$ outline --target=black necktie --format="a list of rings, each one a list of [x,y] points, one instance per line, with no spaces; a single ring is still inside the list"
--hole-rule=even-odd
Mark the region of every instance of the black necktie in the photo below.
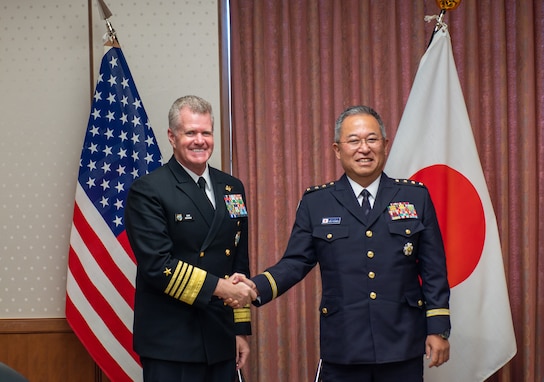
[[[363,211],[365,218],[368,217],[369,213],[370,213],[371,207],[369,200],[370,193],[369,192],[367,189],[364,189],[361,193],[363,197],[361,207]]]
[[[197,183],[199,187],[204,194],[211,207],[213,208],[213,205],[210,200],[207,193],[206,192],[206,181],[203,177],[199,177]]]

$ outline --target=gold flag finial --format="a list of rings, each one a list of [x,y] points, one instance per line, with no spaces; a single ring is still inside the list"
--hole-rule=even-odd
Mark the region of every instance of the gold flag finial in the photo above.
[[[443,20],[445,13],[452,10],[456,9],[460,4],[462,0],[435,0],[437,5],[441,10],[439,15],[425,16],[425,21],[429,22],[430,20],[436,19],[436,24],[432,35],[428,45],[429,47],[433,39],[434,34],[440,30],[447,28],[447,24]]]
[[[460,5],[461,1],[462,0],[436,0],[438,7],[442,10],[446,11],[450,11],[455,9]]]

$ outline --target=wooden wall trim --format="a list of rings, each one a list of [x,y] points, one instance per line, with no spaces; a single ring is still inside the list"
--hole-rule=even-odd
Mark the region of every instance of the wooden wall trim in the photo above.
[[[65,318],[22,318],[18,319],[0,319],[0,360],[25,376],[31,381],[37,382],[75,381],[82,382],[110,382],[90,356],[73,331]]]
[[[21,334],[44,333],[72,333],[73,331],[67,322],[66,318],[37,318],[33,319],[27,318],[21,319],[0,319],[0,334]]]

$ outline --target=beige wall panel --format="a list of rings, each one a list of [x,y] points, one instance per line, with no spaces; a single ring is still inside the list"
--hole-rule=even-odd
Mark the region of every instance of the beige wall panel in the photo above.
[[[90,26],[88,0],[0,0],[0,312],[0,318],[64,317],[66,267],[75,188],[80,153],[89,113],[90,99],[103,50],[101,40],[106,30],[105,23],[99,19],[96,0],[92,0],[92,21]],[[166,135],[168,109],[176,97],[193,92],[211,101],[219,122],[218,7],[216,1],[128,1],[108,0],[108,5],[113,14],[111,21],[116,31],[164,157],[169,158],[171,151]],[[213,166],[220,167],[219,135],[217,130],[216,152],[213,157]],[[92,72],[89,64],[91,53],[93,64]],[[93,40],[89,42],[89,29]]]
[[[110,20],[115,30],[159,144],[163,157],[167,159],[171,156],[171,147],[167,138],[167,116],[169,108],[175,99],[183,95],[192,94],[199,95],[212,103],[216,122],[216,143],[211,165],[221,168],[219,123],[220,119],[219,88],[219,37],[218,6],[217,1],[210,0],[204,1],[189,0],[181,1],[106,1],[113,15]],[[100,18],[97,5],[93,9],[93,31],[95,66],[95,73],[98,72],[102,50],[102,38],[106,30],[105,24]]]

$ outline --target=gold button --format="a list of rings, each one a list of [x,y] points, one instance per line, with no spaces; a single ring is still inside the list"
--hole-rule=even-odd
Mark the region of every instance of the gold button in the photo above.
[[[329,234],[328,233],[326,237],[328,238],[326,239],[332,239],[333,235],[330,233]]]
[[[327,314],[328,312],[328,310],[325,306],[323,309],[322,307],[322,312],[323,314]]]
[[[375,299],[377,298],[377,294],[375,292],[371,292],[370,294],[370,298],[374,300]]]
[[[410,229],[406,229],[405,232],[408,236],[409,235],[411,234],[411,230]]]
[[[204,251],[200,252],[199,256],[202,257],[204,257]]]
[[[375,277],[375,273],[371,271],[371,272],[368,273],[368,277],[371,279],[374,279]]]
[[[423,301],[422,300],[418,300],[417,304],[418,304],[419,307],[423,306]]]
[[[238,219],[237,224],[237,226],[240,226],[241,223]]]
[[[374,233],[370,230],[367,230],[366,233],[365,233],[368,238],[371,238],[373,234]]]
[[[372,259],[374,256],[375,255],[373,251],[368,251],[367,253],[367,257]]]
[[[226,249],[225,251],[225,255],[228,256],[230,256],[231,252],[230,249]]]

